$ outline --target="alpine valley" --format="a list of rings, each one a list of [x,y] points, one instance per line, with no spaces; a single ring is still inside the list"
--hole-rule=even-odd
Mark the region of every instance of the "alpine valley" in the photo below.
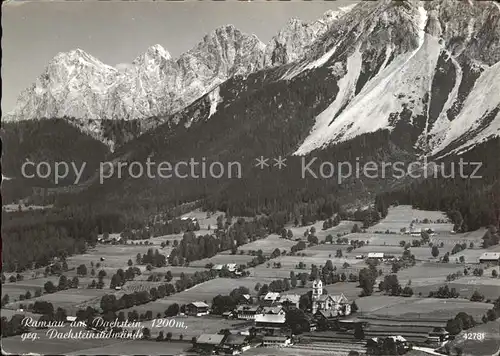
[[[152,46],[125,68],[112,68],[80,49],[57,55],[31,86],[20,94],[16,109],[4,117],[2,137],[4,142],[3,173],[12,189],[3,197],[12,200],[28,197],[62,206],[75,206],[141,218],[190,202],[236,215],[249,215],[294,212],[316,216],[345,204],[363,206],[375,203],[378,213],[395,201],[423,208],[460,211],[469,229],[493,223],[498,226],[500,218],[499,154],[500,148],[500,5],[493,1],[384,1],[368,1],[327,13],[309,24],[293,18],[268,44],[229,25],[211,31],[193,49],[174,59],[159,45]],[[449,179],[369,179],[352,177],[338,184],[337,179],[301,178],[301,160],[314,157],[321,161],[398,161],[409,162],[422,159],[450,163],[460,159],[483,162],[480,180]],[[189,161],[191,157],[221,162],[238,161],[243,168],[242,179],[177,179],[113,177],[100,184],[97,172],[99,161]],[[71,175],[63,186],[47,181],[24,180],[19,167],[27,160],[38,162],[42,160],[88,162],[82,181],[74,185]],[[286,170],[255,168],[255,157],[287,157]]]

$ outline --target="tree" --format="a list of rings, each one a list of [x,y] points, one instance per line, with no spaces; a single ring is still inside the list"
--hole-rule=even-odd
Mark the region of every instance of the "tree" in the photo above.
[[[179,313],[180,309],[179,304],[175,303],[170,305],[169,306],[165,311],[165,313],[164,313],[166,317],[170,317],[177,316]]]
[[[359,340],[363,340],[365,337],[364,331],[362,325],[360,324],[356,324],[354,331],[354,337]]]
[[[456,319],[449,319],[447,322],[446,329],[451,335],[455,335],[459,334],[462,330],[462,326],[460,322]]]
[[[290,309],[286,312],[285,323],[291,330],[295,334],[300,334],[304,332],[309,331],[309,323],[305,313],[302,309]]]
[[[361,231],[361,230],[358,225],[359,224],[354,224],[353,229],[352,227],[351,233],[360,233]]]
[[[83,264],[82,264],[77,267],[77,274],[81,276],[83,276],[87,275],[87,267]]]
[[[170,332],[169,331],[166,335],[166,339],[167,341],[171,341],[172,339],[172,333]]]
[[[359,309],[355,301],[353,301],[351,305],[351,312],[354,313],[358,311]]]
[[[44,284],[44,288],[47,293],[53,293],[57,291],[57,289],[53,283],[52,281],[48,281]]]
[[[254,288],[255,293],[256,292],[259,292],[262,287],[263,286],[259,283],[257,283]]]
[[[133,262],[130,258],[127,263],[129,267],[133,266]]]
[[[40,297],[42,294],[42,290],[39,288],[38,287],[35,291],[35,297]]]
[[[148,328],[143,328],[143,338],[147,340],[150,339],[151,335],[150,329]]]
[[[434,244],[431,250],[431,253],[434,258],[436,258],[439,254],[439,250],[437,246],[435,245]]]
[[[363,290],[363,296],[368,296],[372,294],[373,292],[373,287],[375,283],[376,277],[372,271],[366,268],[363,268],[359,273],[359,283],[361,287]]]
[[[498,277],[498,273],[496,269],[493,269],[492,272],[492,276],[493,278],[497,278]]]
[[[58,290],[64,290],[68,288],[69,283],[67,277],[65,275],[61,275],[59,279],[58,286]]]
[[[164,332],[162,331],[160,331],[158,337],[157,335],[156,341],[163,341],[164,339]]]
[[[1,305],[3,306],[9,303],[10,299],[8,294],[5,294],[3,298],[2,297]]]

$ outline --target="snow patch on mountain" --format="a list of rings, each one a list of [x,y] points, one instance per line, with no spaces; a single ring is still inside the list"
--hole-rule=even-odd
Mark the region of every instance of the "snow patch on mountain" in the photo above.
[[[485,70],[476,82],[471,92],[465,101],[463,109],[460,113],[453,121],[448,123],[448,127],[442,131],[444,136],[432,152],[432,154],[438,154],[453,142],[463,139],[466,141],[450,152],[462,152],[472,147],[493,137],[500,136],[500,79],[500,62]],[[499,110],[488,125],[484,125],[482,118],[495,110]],[[475,132],[472,138],[468,138],[468,134]]]
[[[346,76],[339,81],[339,93],[331,105],[316,118],[316,122],[309,135],[294,153],[296,155],[304,155],[314,150],[331,144],[348,140],[365,133],[374,132],[381,129],[391,129],[394,124],[389,121],[391,114],[400,112],[404,109],[409,109],[414,115],[425,114],[426,104],[423,99],[428,92],[432,82],[433,74],[442,47],[436,38],[425,34],[424,30],[427,20],[427,13],[423,7],[418,7],[417,27],[418,46],[414,51],[397,56],[386,68],[382,68],[372,79],[368,81],[361,91],[351,100],[352,89],[355,85],[361,69],[361,59],[355,53],[348,58],[347,63],[348,70]],[[387,52],[392,51],[391,47],[386,47]],[[347,91],[347,97],[344,96]]]
[[[331,130],[330,125],[333,118],[340,113],[342,109],[348,102],[354,94],[356,83],[361,70],[362,58],[358,48],[347,60],[347,73],[338,81],[339,91],[337,96],[331,105],[316,118],[316,122],[309,135],[304,142],[295,153],[297,155],[303,155],[321,146],[332,138],[332,134],[337,135],[341,135],[349,128],[346,126],[342,127],[336,126],[339,131]]]
[[[213,91],[209,93],[208,98],[208,99],[210,103],[210,109],[208,118],[209,118],[215,114],[217,110],[217,106],[222,100],[221,96],[220,95],[220,88],[218,85]]]

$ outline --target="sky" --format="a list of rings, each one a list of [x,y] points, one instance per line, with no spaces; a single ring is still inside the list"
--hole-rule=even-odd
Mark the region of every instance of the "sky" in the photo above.
[[[22,1],[12,2],[2,5],[2,26],[3,30],[2,43],[2,112],[6,113],[12,110],[21,91],[32,84],[43,71],[48,62],[57,54],[79,48],[94,56],[106,64],[114,66],[120,63],[129,63],[151,46],[160,43],[174,58],[195,46],[205,34],[222,25],[231,24],[243,32],[255,35],[266,44],[292,16],[307,21],[315,20],[328,10],[352,4],[352,0],[283,2],[202,1],[174,2],[158,1],[118,2],[76,1],[62,2],[32,2]]]

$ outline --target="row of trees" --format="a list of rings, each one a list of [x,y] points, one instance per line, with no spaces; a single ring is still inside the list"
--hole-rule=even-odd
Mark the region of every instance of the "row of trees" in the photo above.
[[[209,280],[215,278],[217,274],[215,271],[202,271],[189,275],[181,273],[180,278],[173,283],[166,283],[157,287],[153,287],[148,291],[137,291],[129,294],[125,294],[118,300],[114,294],[102,296],[100,305],[103,312],[112,311],[114,312],[118,310],[132,307],[132,306],[144,304],[182,291]]]

